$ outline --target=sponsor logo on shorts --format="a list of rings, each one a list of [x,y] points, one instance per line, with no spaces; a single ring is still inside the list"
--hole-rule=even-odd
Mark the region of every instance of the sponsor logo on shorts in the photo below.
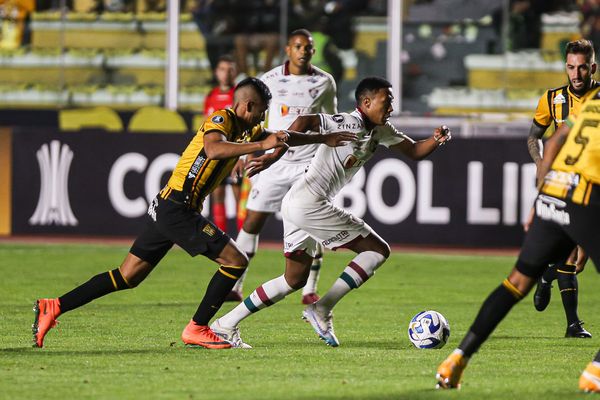
[[[553,198],[548,196],[540,195],[536,201],[536,215],[541,219],[548,221],[552,221],[560,225],[570,225],[570,216],[568,212],[561,209],[566,206],[566,203],[558,199]]]
[[[326,246],[334,242],[343,240],[344,239],[349,237],[349,232],[345,230],[340,232],[334,236],[323,241],[322,242],[322,246]]]
[[[148,214],[155,223],[156,221],[156,208],[158,205],[158,199],[155,197],[151,202],[150,204],[147,212]]]
[[[214,236],[215,232],[216,234],[216,229],[212,225],[208,224],[207,225],[206,224],[202,230],[205,233],[209,236]]]

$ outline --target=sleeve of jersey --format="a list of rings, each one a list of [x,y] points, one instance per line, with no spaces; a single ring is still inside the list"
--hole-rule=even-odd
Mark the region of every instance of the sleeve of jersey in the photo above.
[[[335,131],[337,127],[337,123],[333,120],[332,115],[326,114],[316,114],[319,116],[320,122],[320,133],[326,133]]]
[[[410,141],[412,143],[416,142],[402,132],[398,130],[389,122],[388,122],[381,127],[381,135],[380,144],[386,147],[392,146],[406,140]]]
[[[209,116],[204,123],[204,132],[217,131],[221,133],[229,140],[231,139],[233,122],[231,118],[225,110],[218,110]]]
[[[548,91],[546,91],[543,96],[539,99],[535,114],[533,121],[536,125],[542,128],[546,128],[550,125],[552,121],[550,113],[550,106],[548,100]]]

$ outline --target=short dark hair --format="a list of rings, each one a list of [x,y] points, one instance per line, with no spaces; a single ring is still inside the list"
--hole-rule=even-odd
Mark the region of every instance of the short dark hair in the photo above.
[[[310,31],[304,28],[300,28],[293,31],[288,35],[288,42],[292,37],[297,36],[304,36],[308,39],[312,39],[312,35]]]
[[[590,40],[584,39],[581,39],[573,41],[567,43],[565,51],[565,56],[569,54],[583,54],[588,62],[595,63],[595,53],[593,44]]]
[[[364,97],[372,93],[381,89],[388,88],[392,87],[391,83],[384,78],[376,77],[367,77],[360,81],[355,91],[355,99],[358,105]]]
[[[234,63],[236,62],[233,56],[232,56],[228,54],[224,54],[219,57],[216,64],[215,63],[215,67],[219,65],[221,62]]]
[[[265,83],[258,79],[254,77],[248,77],[237,83],[234,93],[243,87],[247,86],[251,86],[259,95],[264,103],[268,105],[272,97],[271,93],[269,89]]]

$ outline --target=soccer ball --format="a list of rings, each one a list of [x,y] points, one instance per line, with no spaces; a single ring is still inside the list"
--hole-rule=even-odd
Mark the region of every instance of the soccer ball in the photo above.
[[[450,328],[448,323],[443,315],[433,310],[419,312],[411,320],[408,329],[408,335],[410,340],[414,346],[420,349],[438,349],[443,347],[446,343],[450,335]]]

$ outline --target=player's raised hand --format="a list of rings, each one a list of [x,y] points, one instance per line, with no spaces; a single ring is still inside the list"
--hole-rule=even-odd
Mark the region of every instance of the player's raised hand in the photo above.
[[[331,147],[343,146],[358,139],[357,135],[355,133],[347,132],[334,132],[332,133],[327,133],[323,135],[325,140],[322,142]]]
[[[433,137],[434,139],[440,146],[451,140],[452,138],[450,129],[445,125],[442,125],[442,126],[435,129],[434,132]]]
[[[278,131],[270,134],[262,141],[262,150],[268,150],[273,148],[284,147],[289,147],[287,143],[289,137],[289,133],[285,131]]]

